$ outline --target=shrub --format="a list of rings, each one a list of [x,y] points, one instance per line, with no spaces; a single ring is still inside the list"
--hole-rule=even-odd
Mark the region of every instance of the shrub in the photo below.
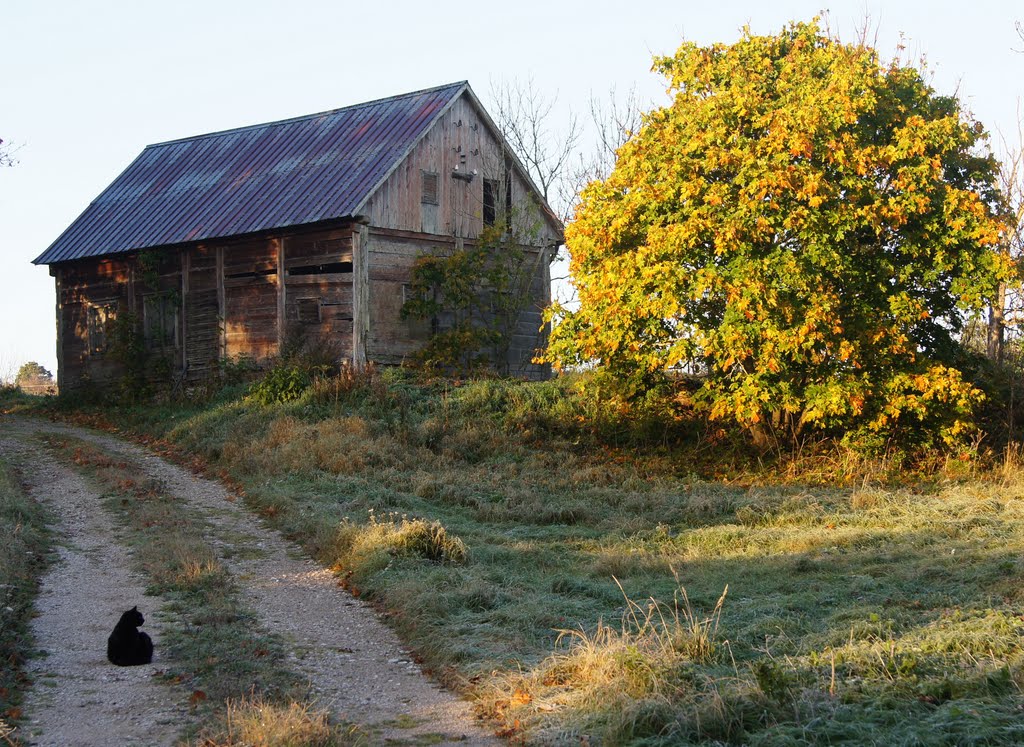
[[[396,556],[409,556],[422,558],[439,564],[464,564],[468,558],[468,549],[461,539],[449,533],[438,521],[410,518],[392,513],[379,517],[370,509],[368,524],[361,525],[346,519],[340,524],[335,538],[337,562],[347,570],[354,573],[373,572]]]
[[[285,365],[279,364],[273,368],[260,380],[255,383],[250,389],[249,398],[256,402],[265,405],[288,402],[299,398],[310,385],[311,379],[309,371],[295,365]]]

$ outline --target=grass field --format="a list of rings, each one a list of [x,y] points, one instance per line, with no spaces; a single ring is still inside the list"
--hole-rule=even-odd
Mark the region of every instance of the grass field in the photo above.
[[[395,371],[378,376],[322,382],[297,401],[267,407],[245,400],[238,388],[201,407],[166,406],[120,411],[116,424],[161,440],[234,483],[252,507],[341,574],[352,591],[375,602],[433,672],[469,691],[508,736],[534,744],[1024,744],[1024,565],[1024,482],[1011,460],[987,468],[949,458],[910,475],[833,450],[760,464],[719,434],[687,439],[684,425],[631,422],[607,413],[578,392],[571,379],[530,385],[510,382],[424,383]]]
[[[22,490],[15,467],[7,461],[0,460],[0,576],[0,739],[12,739],[12,728],[22,719],[21,705],[28,682],[23,667],[25,659],[33,653],[33,642],[29,627],[33,600],[36,594],[40,577],[46,569],[51,542],[46,511]]]

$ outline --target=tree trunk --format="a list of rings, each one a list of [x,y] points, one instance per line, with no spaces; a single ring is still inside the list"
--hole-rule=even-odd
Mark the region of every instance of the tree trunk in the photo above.
[[[748,427],[755,447],[762,452],[767,452],[772,445],[772,440],[767,429],[760,423],[753,423]]]
[[[1006,283],[1000,283],[997,291],[997,295],[990,307],[989,315],[987,341],[987,356],[993,363],[1001,363],[1003,358],[1004,326],[1005,326],[1004,313],[1006,297]]]

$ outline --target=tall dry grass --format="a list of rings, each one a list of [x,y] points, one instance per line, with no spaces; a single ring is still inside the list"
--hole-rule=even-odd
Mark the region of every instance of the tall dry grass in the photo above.
[[[615,734],[637,736],[650,729],[668,734],[686,710],[679,706],[694,695],[698,688],[691,669],[696,665],[708,665],[720,658],[727,643],[719,635],[722,612],[728,591],[727,586],[710,612],[700,612],[691,604],[685,587],[679,583],[671,605],[651,598],[642,603],[631,599],[619,585],[626,606],[618,627],[599,622],[594,630],[561,630],[555,645],[565,648],[550,655],[535,668],[505,676],[481,696],[481,708],[491,716],[545,738],[564,737],[613,739]]]
[[[332,724],[328,714],[307,704],[298,703],[280,704],[258,697],[228,701],[223,721],[211,733],[203,735],[194,743],[196,747],[361,747],[370,743],[367,735],[356,728],[346,724]]]

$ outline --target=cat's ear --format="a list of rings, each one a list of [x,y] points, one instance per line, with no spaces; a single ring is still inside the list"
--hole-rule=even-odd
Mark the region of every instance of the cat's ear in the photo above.
[[[137,605],[133,607],[131,611],[137,611]]]

